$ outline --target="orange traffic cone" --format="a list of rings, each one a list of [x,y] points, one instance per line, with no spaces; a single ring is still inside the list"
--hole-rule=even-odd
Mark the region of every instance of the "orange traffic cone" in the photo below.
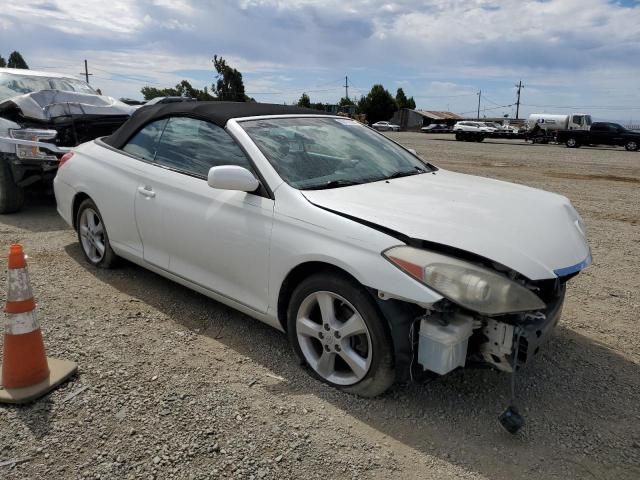
[[[7,297],[5,310],[6,314],[2,372],[0,379],[0,403],[22,403],[34,400],[56,387],[74,373],[78,366],[73,362],[47,358],[41,333],[37,319],[34,300],[30,284],[25,255],[21,245],[11,245],[8,260],[8,280]]]

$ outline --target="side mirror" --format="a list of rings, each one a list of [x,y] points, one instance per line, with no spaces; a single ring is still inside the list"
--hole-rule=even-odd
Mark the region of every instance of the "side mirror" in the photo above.
[[[231,165],[213,167],[209,170],[208,177],[208,185],[213,188],[227,190],[231,190],[249,192],[253,192],[258,189],[260,183],[250,171],[243,167]]]

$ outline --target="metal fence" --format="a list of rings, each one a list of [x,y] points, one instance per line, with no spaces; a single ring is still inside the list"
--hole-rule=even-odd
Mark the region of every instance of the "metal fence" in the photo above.
[[[626,125],[625,128],[629,130],[639,130],[640,132],[640,124],[629,124],[631,125]]]

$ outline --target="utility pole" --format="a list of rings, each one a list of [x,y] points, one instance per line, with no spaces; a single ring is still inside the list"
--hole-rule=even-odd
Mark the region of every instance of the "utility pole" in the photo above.
[[[348,76],[345,76],[345,95],[346,99],[349,99],[348,90]]]
[[[516,121],[519,117],[519,111],[520,101],[521,89],[525,87],[522,85],[522,81],[520,80],[518,85],[515,86],[518,88],[517,93],[517,99],[516,106],[517,104],[516,113]]]
[[[88,64],[86,58],[84,61],[84,72],[80,73],[85,75],[85,79],[87,84],[89,83],[89,76],[94,75],[89,73],[88,72]]]
[[[477,115],[477,119],[480,120],[480,116],[481,98],[481,90],[479,90],[478,95],[478,106]]]

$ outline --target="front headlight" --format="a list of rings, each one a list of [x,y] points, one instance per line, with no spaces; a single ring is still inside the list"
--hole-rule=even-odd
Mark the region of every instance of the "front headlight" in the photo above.
[[[10,129],[9,132],[11,137],[15,139],[37,142],[54,139],[58,133],[54,130],[24,128],[26,129]],[[44,160],[57,160],[57,157],[40,149],[40,147],[31,145],[24,145],[16,144],[16,156],[21,159]]]
[[[462,260],[428,251],[406,246],[397,246],[383,252],[383,256],[403,271],[436,291],[453,302],[481,314],[492,315],[544,309],[545,305],[539,297],[523,286],[491,270]]]

